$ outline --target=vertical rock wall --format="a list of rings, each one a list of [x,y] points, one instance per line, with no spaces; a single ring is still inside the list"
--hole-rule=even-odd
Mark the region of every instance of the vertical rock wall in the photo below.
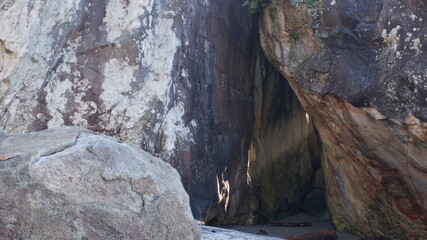
[[[309,134],[315,134],[309,117],[304,110],[287,82],[273,66],[261,58],[260,75],[256,78],[254,91],[255,105],[255,118],[253,136],[250,151],[249,176],[255,197],[255,210],[260,222],[297,213],[300,211],[303,199],[308,190],[312,180],[314,163],[317,153],[310,154],[310,150],[315,150],[317,144],[308,141]]]
[[[169,162],[179,170],[184,184],[191,197],[193,210],[196,217],[201,218],[204,212],[217,204],[220,198],[226,200],[227,215],[234,216],[234,221],[245,222],[247,185],[246,176],[247,159],[253,120],[253,101],[251,95],[252,82],[251,78],[255,57],[250,48],[257,39],[251,37],[252,26],[250,17],[239,1],[217,0],[213,1],[115,0],[79,0],[75,1],[31,0],[0,0],[0,21],[2,25],[0,37],[0,124],[6,130],[12,132],[28,132],[63,125],[75,125],[111,135],[135,144]]]
[[[0,0],[0,19],[3,27],[0,35],[0,126],[10,132],[30,132],[62,125],[74,125],[111,135],[140,146],[145,150],[171,163],[180,172],[184,185],[190,196],[193,213],[199,219],[205,218],[213,224],[254,222],[256,216],[277,216],[280,212],[286,214],[301,202],[312,176],[312,170],[306,137],[312,130],[308,125],[307,118],[289,87],[266,62],[260,51],[257,25],[239,0],[184,1],[146,0],[94,0],[60,1]],[[248,156],[251,161],[248,173]]]
[[[322,142],[323,155],[322,168],[324,173],[328,206],[334,223],[338,230],[351,232],[364,236],[381,235],[396,239],[423,239],[427,234],[427,119],[426,115],[427,63],[427,2],[423,0],[339,0],[303,1],[285,0],[276,9],[268,8],[264,10],[260,28],[262,46],[268,58],[289,81],[302,105],[313,118]]]
[[[254,45],[259,40],[252,37],[257,32],[247,11],[241,7],[241,1],[216,0],[214,1],[196,1],[188,2],[188,8],[189,14],[182,30],[190,40],[185,59],[177,65],[188,66],[188,72],[191,77],[191,86],[183,86],[183,90],[188,96],[189,101],[187,115],[188,119],[196,119],[198,128],[195,135],[193,147],[186,153],[181,155],[178,159],[193,158],[193,162],[189,169],[192,180],[188,182],[191,194],[199,202],[193,202],[196,216],[201,214],[205,211],[214,218],[222,219],[221,223],[242,223],[250,221],[249,206],[248,198],[250,193],[246,178],[247,168],[247,153],[249,148],[253,118],[252,77],[257,54],[251,51]],[[184,142],[178,148],[186,149],[189,145]],[[210,205],[210,209],[203,208]]]

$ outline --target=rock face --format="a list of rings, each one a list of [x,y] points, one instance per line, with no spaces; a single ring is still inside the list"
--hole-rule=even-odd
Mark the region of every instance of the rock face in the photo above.
[[[199,218],[218,202],[217,183],[221,192],[230,197],[227,214],[240,221],[245,221],[248,188],[246,179],[248,151],[251,137],[253,117],[252,80],[256,53],[252,54],[251,47],[257,39],[250,36],[256,31],[246,10],[242,8],[239,0],[196,1],[136,0],[76,0],[57,1],[7,0],[0,2],[0,20],[3,26],[0,35],[0,125],[9,132],[29,132],[64,125],[80,126],[140,145],[145,150],[171,163],[180,172],[185,186],[191,197],[194,214]]]
[[[347,231],[364,236],[385,236],[395,239],[421,239],[427,235],[427,122],[427,73],[426,69],[427,61],[427,2],[420,0],[403,1],[381,0],[358,1],[342,0],[303,1],[309,4],[286,0],[277,8],[266,8],[261,19],[261,43],[267,56],[289,81],[300,101],[312,118],[321,138],[323,151],[322,170],[324,174],[328,207],[334,224],[341,231]]]
[[[62,128],[26,134],[16,134],[0,137],[0,155],[3,161],[0,162],[0,175],[2,180],[0,184],[0,238],[15,239],[45,239],[49,237],[54,239],[200,239],[200,232],[191,214],[188,196],[183,187],[178,172],[167,163],[141,150],[136,146],[120,143],[111,138],[94,134],[79,128]]]
[[[315,135],[313,127],[310,123],[310,119],[304,110],[287,82],[271,64],[266,63],[260,66],[260,75],[255,80],[254,100],[255,104],[255,121],[249,157],[249,178],[256,199],[255,204],[255,214],[259,219],[258,224],[270,218],[284,217],[299,212],[305,194],[310,186],[314,171],[321,166],[316,162],[316,158],[320,156],[319,152],[315,152],[318,143],[309,141],[309,135]]]

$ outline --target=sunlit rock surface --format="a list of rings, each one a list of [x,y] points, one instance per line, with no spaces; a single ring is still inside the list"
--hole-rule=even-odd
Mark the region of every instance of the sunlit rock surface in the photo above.
[[[72,127],[66,127],[24,134],[0,135],[0,203],[0,239],[200,239],[200,231],[191,213],[188,194],[184,190],[179,174],[170,165],[142,150],[137,146],[121,143],[110,137],[95,134],[84,129]]]
[[[323,0],[314,5],[298,4],[294,1],[286,1],[276,9],[268,8],[264,10],[260,28],[262,46],[268,58],[289,81],[303,106],[313,119],[322,142],[323,155],[322,168],[325,179],[327,200],[333,223],[339,231],[347,231],[365,236],[388,236],[394,239],[421,239],[427,235],[427,123],[427,49],[427,2],[422,0],[404,1],[380,0],[364,1],[336,0]]]
[[[23,133],[63,125],[73,125],[114,136],[122,140],[137,144],[147,151],[171,163],[180,172],[185,187],[191,196],[193,212],[199,220],[207,210],[218,207],[218,193],[222,192],[230,197],[225,214],[234,222],[246,222],[248,213],[247,157],[252,132],[253,112],[253,101],[251,94],[255,57],[251,47],[259,39],[250,36],[258,31],[253,26],[247,10],[241,7],[241,1],[217,0],[213,1],[119,0],[67,0],[63,1],[45,0],[2,0],[0,4],[0,21],[2,25],[0,37],[0,124],[6,131]]]

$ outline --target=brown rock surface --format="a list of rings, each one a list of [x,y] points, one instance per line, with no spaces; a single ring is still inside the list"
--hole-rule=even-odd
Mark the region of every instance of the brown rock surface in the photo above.
[[[427,91],[427,37],[427,2],[419,0],[406,1],[376,0],[368,1],[332,0],[318,1],[318,5],[301,4],[298,9],[293,1],[285,1],[277,10],[265,9],[261,21],[261,43],[267,56],[288,80],[303,106],[313,119],[322,142],[323,155],[322,168],[325,178],[326,196],[333,223],[339,231],[346,231],[365,236],[379,235],[397,239],[421,239],[427,235],[427,123],[426,107]]]
[[[317,147],[317,143],[310,143],[307,137],[311,134],[315,135],[314,130],[307,115],[286,80],[269,64],[264,65],[261,72],[266,76],[256,78],[254,91],[255,117],[254,128],[249,157],[249,173],[250,183],[253,187],[257,202],[255,211],[260,218],[258,222],[262,223],[262,218],[276,218],[298,213],[301,204],[312,179],[314,163],[311,162],[321,154],[311,154],[310,150]]]

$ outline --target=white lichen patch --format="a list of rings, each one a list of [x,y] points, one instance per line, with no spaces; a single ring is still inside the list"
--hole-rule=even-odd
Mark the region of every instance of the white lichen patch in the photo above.
[[[52,119],[50,119],[48,123],[48,127],[50,128],[62,125],[64,123],[63,119],[63,115],[67,110],[67,106],[68,98],[67,94],[71,93],[70,91],[73,84],[68,78],[63,81],[51,81],[44,90],[47,92],[46,99],[47,104],[47,108],[52,115]]]
[[[31,51],[36,53],[44,57],[48,61],[57,57],[59,57],[54,55],[55,40],[52,35],[56,32],[55,29],[62,29],[58,26],[70,24],[69,23],[75,14],[77,10],[80,1],[68,0],[62,1],[48,0],[41,8],[40,13],[43,17],[37,21],[36,30],[36,34],[31,34],[29,40],[31,45],[30,46]]]
[[[144,129],[149,128],[154,132],[163,132],[162,126],[168,126],[161,124],[166,116],[165,115],[169,110],[167,106],[171,100],[167,97],[172,86],[171,72],[173,71],[173,64],[175,53],[180,45],[180,41],[176,37],[175,33],[172,29],[173,19],[161,17],[156,21],[156,27],[152,29],[145,29],[145,35],[144,40],[138,40],[140,66],[133,66],[128,63],[126,59],[120,59],[120,65],[117,59],[105,65],[104,73],[108,79],[106,79],[103,85],[104,91],[100,98],[107,108],[112,108],[110,113],[100,116],[103,122],[104,128],[113,130],[121,128],[120,136],[128,141],[138,144],[141,138],[140,134]],[[141,81],[135,79],[141,70],[147,73]],[[154,120],[159,123],[156,130],[152,124]],[[154,143],[146,142],[145,144],[150,147],[154,147]],[[180,119],[177,115],[181,111],[174,111],[176,119]],[[125,86],[114,86],[120,84]],[[115,87],[115,91],[110,89]],[[188,134],[184,130],[183,134]]]
[[[130,122],[136,122],[146,114],[151,114],[151,110],[155,106],[151,105],[156,102],[161,102],[165,107],[170,100],[167,97],[169,91],[172,83],[171,74],[175,52],[176,52],[179,45],[179,41],[172,30],[173,19],[161,19],[155,30],[148,32],[148,37],[139,43],[140,59],[143,68],[149,72],[143,80],[140,90],[134,93],[125,107],[132,110],[127,112]]]
[[[411,44],[410,49],[415,50],[415,51],[417,55],[421,53],[421,49],[422,45],[420,39],[421,38],[415,38],[414,40],[413,38]]]
[[[409,73],[410,79],[415,85],[414,93],[418,93],[418,89],[423,89],[424,91],[427,90],[427,82],[423,80],[426,79],[427,79],[427,74],[423,76],[423,74],[419,74]],[[414,95],[413,97],[415,97]]]
[[[7,56],[7,66],[0,74],[0,79],[8,79],[7,83],[8,87],[0,103],[0,107],[2,111],[7,111],[10,118],[4,120],[4,128],[12,132],[25,132],[36,118],[44,121],[44,114],[34,112],[38,104],[38,94],[40,90],[45,91],[49,88],[41,89],[45,81],[54,81],[51,75],[47,74],[49,69],[50,61],[57,57],[53,55],[55,38],[52,36],[61,24],[67,23],[71,17],[75,15],[76,8],[79,4],[79,1],[66,0],[62,1],[46,0],[48,1],[38,1],[18,0],[9,2],[8,10],[0,10],[0,21],[2,24],[2,31],[0,31],[0,38],[4,44],[3,47],[8,49]],[[52,110],[62,109],[64,106],[53,106],[58,101],[54,98],[47,100]],[[60,124],[63,122],[59,113],[52,123],[56,121]],[[64,89],[60,88],[55,93],[59,92]],[[55,92],[49,91],[50,95]]]
[[[397,101],[398,100],[399,100],[397,96],[396,89],[397,86],[396,81],[387,81],[386,84],[386,94],[387,98],[392,99]]]
[[[193,142],[194,141],[190,134],[190,130],[184,123],[182,118],[184,114],[184,103],[180,102],[168,111],[161,125],[160,129],[162,129],[163,133],[166,138],[163,150],[165,155],[169,156],[173,156],[176,142],[179,140],[185,140]]]
[[[71,117],[70,115],[70,120],[72,120],[73,124],[77,126],[85,127],[87,128],[89,126],[86,118],[92,114],[94,114],[98,111],[98,107],[96,103],[92,101],[84,101],[83,99],[89,89],[90,89],[91,85],[89,80],[85,78],[81,79],[75,78],[73,82],[73,87],[77,92],[73,92],[73,101],[75,104],[75,108]],[[73,75],[79,75],[77,72]]]
[[[81,42],[81,37],[77,38],[71,42],[70,39],[67,43],[67,45],[63,52],[63,56],[62,54],[64,64],[62,64],[58,67],[57,71],[60,72],[65,73],[69,75],[79,76],[80,72],[77,71],[73,72],[71,70],[71,65],[73,64],[77,64],[77,57],[75,52]]]
[[[411,39],[413,35],[411,32],[407,32],[406,35],[405,42],[410,42]]]
[[[181,75],[183,78],[187,78],[189,76],[188,73],[187,69],[182,69],[181,71]]]
[[[29,4],[27,0],[16,0],[10,7],[7,11],[0,11],[0,20],[2,28],[0,32],[0,39],[4,40],[6,47],[20,56],[27,52],[28,47],[29,43],[29,38],[32,30],[34,26],[38,21],[38,15],[43,1],[36,1],[33,7],[30,11],[27,4]]]
[[[96,103],[92,101],[82,101],[81,103],[76,110],[76,111],[72,117],[71,118],[73,125],[77,126],[86,127],[87,127],[89,123],[88,122],[85,117],[90,116],[88,115],[94,114],[98,111],[98,107]]]
[[[381,37],[382,36],[384,43],[386,43],[391,49],[395,51],[397,50],[398,42],[400,40],[400,36],[398,33],[398,32],[401,28],[401,26],[399,25],[395,26],[397,27],[391,29],[389,32],[385,29],[383,29],[382,33]]]
[[[69,21],[71,17],[75,15],[75,12],[79,2],[71,0],[57,1],[52,0],[48,1],[39,1],[17,0],[10,7],[7,11],[0,11],[0,21],[2,24],[2,30],[0,33],[0,39],[3,39],[7,48],[14,52],[20,57],[29,52],[40,54],[48,61],[52,56],[52,44],[54,40],[52,37],[52,30],[62,23]]]
[[[104,18],[104,22],[107,28],[107,41],[113,42],[122,36],[123,32],[127,31],[130,32],[140,28],[142,26],[140,20],[141,16],[146,12],[151,12],[153,5],[154,0],[146,0],[130,1],[116,0],[108,0],[106,8],[106,17]],[[145,27],[149,27],[146,24]]]
[[[51,80],[44,90],[47,92],[46,99],[47,109],[52,117],[48,123],[48,128],[56,127],[64,124],[63,118],[64,114],[70,114],[74,110],[68,107],[69,102],[77,103],[75,105],[77,109],[74,109],[77,115],[83,115],[86,111],[81,111],[79,103],[83,105],[87,104],[82,99],[85,93],[89,88],[87,79],[79,79],[75,76],[80,76],[80,72],[76,71],[72,72],[70,66],[77,63],[77,58],[75,52],[82,38],[78,37],[72,42],[68,40],[67,45],[63,52],[62,58],[63,63],[58,66],[57,73],[53,76]],[[75,116],[70,116],[74,123],[78,122],[77,126],[88,127],[82,123],[86,122],[80,118],[76,121]],[[56,77],[59,75],[68,76],[68,78],[63,81]]]
[[[166,156],[173,156],[176,144],[181,141],[191,142],[193,138],[191,132],[198,124],[193,120],[187,126],[183,119],[185,108],[184,101],[176,102],[168,96],[179,93],[171,78],[174,60],[177,50],[181,43],[173,29],[173,23],[176,13],[169,11],[162,11],[162,3],[154,5],[154,0],[127,1],[117,0],[107,0],[105,16],[102,20],[105,26],[99,26],[100,31],[105,31],[108,42],[116,42],[120,39],[126,40],[115,45],[117,55],[98,52],[103,50],[83,51],[76,55],[77,50],[88,50],[77,32],[68,32],[77,28],[76,12],[83,3],[79,0],[56,1],[52,0],[40,1],[15,0],[7,11],[0,11],[0,20],[3,25],[0,37],[5,49],[12,51],[16,56],[15,61],[3,52],[0,57],[0,91],[5,92],[0,103],[0,110],[7,113],[1,120],[7,131],[24,132],[36,121],[47,121],[48,127],[63,125],[65,119],[75,125],[88,128],[95,127],[110,133],[129,142],[140,143],[142,133],[163,134]],[[95,57],[99,68],[93,69],[86,69],[85,63]],[[182,69],[178,76],[188,82],[189,74],[188,69]],[[139,51],[138,58],[129,60],[127,51]],[[155,138],[146,140],[147,146],[154,147],[157,143]],[[132,41],[138,45],[136,49],[124,44]],[[96,127],[93,121],[89,121],[93,116],[97,117]],[[46,103],[41,112],[37,112],[39,106]],[[91,32],[85,32],[88,38],[93,37]],[[90,7],[88,2],[84,9],[89,12]],[[128,35],[139,30],[141,34]]]
[[[138,68],[137,66],[132,66],[123,60],[115,59],[111,59],[109,62],[105,63],[104,69],[104,73],[103,73],[105,77],[102,86],[103,91],[100,97],[105,105],[107,111],[109,110],[118,104],[120,104],[121,100],[127,95],[129,95],[132,89],[130,84],[135,81],[135,75]]]

